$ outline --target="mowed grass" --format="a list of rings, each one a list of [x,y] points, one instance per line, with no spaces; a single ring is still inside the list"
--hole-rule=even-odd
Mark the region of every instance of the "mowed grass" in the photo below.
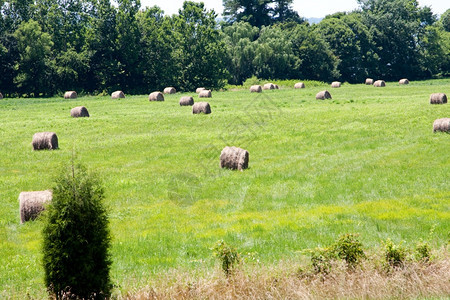
[[[243,253],[251,253],[267,266],[284,259],[295,260],[304,249],[328,245],[343,233],[361,233],[360,238],[367,249],[378,247],[386,237],[410,247],[421,239],[429,240],[434,248],[448,243],[450,230],[450,134],[432,132],[432,123],[436,118],[450,117],[450,105],[429,105],[430,93],[443,92],[450,96],[450,79],[416,82],[404,87],[392,82],[384,88],[344,84],[340,89],[332,89],[327,85],[297,90],[281,85],[282,89],[255,94],[243,90],[213,93],[213,98],[201,100],[194,94],[165,95],[165,102],[149,102],[146,95],[113,100],[108,97],[82,97],[70,100],[60,98],[38,99],[0,99],[0,298],[46,297],[41,260],[41,220],[20,225],[18,196],[21,191],[50,189],[61,164],[69,164],[73,157],[103,178],[112,231],[112,277],[119,290],[124,292],[147,285],[149,279],[168,269],[191,270],[213,268],[216,263],[210,249],[218,239],[223,239]],[[250,154],[250,168],[243,172],[219,169],[220,150],[233,145],[247,149]],[[58,135],[60,149],[55,151],[32,151],[31,140],[34,132],[53,131]],[[192,115],[192,107],[179,107],[178,102],[181,95],[193,95],[196,101],[209,101],[213,112],[209,115]],[[70,108],[85,105],[92,117],[75,119],[70,117]],[[331,92],[333,100],[315,100],[315,94],[325,88]]]

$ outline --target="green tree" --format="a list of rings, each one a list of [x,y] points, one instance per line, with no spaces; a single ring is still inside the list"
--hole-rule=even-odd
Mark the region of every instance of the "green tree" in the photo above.
[[[253,61],[255,57],[257,45],[255,41],[259,32],[258,28],[252,27],[249,23],[243,22],[237,22],[232,25],[225,27],[223,31],[224,35],[223,39],[226,45],[229,60],[227,64],[228,72],[231,74],[230,83],[235,84],[241,84],[248,78],[254,75],[254,70]]]
[[[49,34],[44,32],[36,21],[30,20],[27,22],[23,22],[14,33],[14,36],[17,41],[17,46],[20,57],[16,65],[17,75],[14,80],[14,81],[18,88],[19,92],[30,95],[38,96],[40,93],[51,94],[52,90],[52,87],[49,82],[51,77],[51,62],[50,60],[51,50],[53,43]]]
[[[83,166],[72,166],[62,171],[60,176],[56,177],[52,201],[48,208],[43,231],[43,263],[45,274],[45,283],[50,293],[58,299],[62,299],[70,292],[70,296],[84,299],[105,298],[110,295],[111,283],[109,274],[111,262],[109,253],[110,241],[109,223],[106,210],[103,205],[104,192],[101,184],[95,176],[87,173]]]
[[[269,25],[272,23],[270,14],[271,14],[272,9],[270,6],[273,0],[223,0],[224,11],[223,14],[227,22],[232,23],[242,21],[247,22],[253,26],[260,27]]]
[[[277,0],[273,2],[275,3],[275,5],[273,9],[272,16],[274,22],[292,22],[301,23],[305,22],[305,19],[299,16],[298,12],[294,11],[292,7],[293,0]]]
[[[450,9],[448,9],[441,15],[440,20],[440,21],[445,31],[450,32]]]
[[[206,11],[203,3],[198,3],[186,1],[174,20],[174,36],[178,46],[174,53],[174,59],[180,72],[179,79],[180,90],[195,90],[196,87],[203,86],[216,89],[223,87],[228,76],[225,65],[226,61],[225,44],[220,38],[219,32],[216,28],[216,15],[214,11]]]

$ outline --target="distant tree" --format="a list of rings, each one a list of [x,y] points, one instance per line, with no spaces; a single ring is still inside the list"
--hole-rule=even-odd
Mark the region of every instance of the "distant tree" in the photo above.
[[[37,21],[30,20],[21,24],[15,32],[14,36],[17,41],[17,47],[20,57],[16,66],[17,74],[14,80],[20,93],[37,96],[41,93],[48,95],[52,93],[52,86],[49,84],[52,72],[50,58],[52,45],[51,36],[47,33],[43,32]]]
[[[275,6],[274,6],[272,14],[272,18],[275,23],[280,22],[291,22],[302,23],[306,21],[305,19],[299,16],[298,12],[295,11],[292,7],[293,0],[275,0],[274,2]]]
[[[272,2],[272,0],[223,0],[224,11],[223,14],[227,22],[232,23],[241,21],[248,22],[250,25],[258,27],[266,26],[272,24],[271,15],[271,9],[270,5]]]
[[[448,9],[441,15],[440,20],[441,23],[445,31],[450,32],[450,9]]]

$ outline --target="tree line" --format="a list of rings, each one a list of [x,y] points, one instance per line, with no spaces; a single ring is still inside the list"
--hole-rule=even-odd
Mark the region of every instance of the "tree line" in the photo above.
[[[292,9],[292,0],[224,0],[224,19],[219,21],[214,11],[205,9],[204,4],[186,1],[177,14],[168,17],[158,6],[141,8],[139,0],[118,0],[115,6],[108,0],[0,0],[0,90],[3,94],[17,96],[51,96],[67,90],[97,94],[120,89],[129,94],[143,94],[172,85],[181,91],[191,91],[200,86],[216,89],[222,88],[227,84],[241,84],[248,78],[255,76],[262,79],[307,79],[325,81],[337,80],[358,83],[369,77],[397,80],[401,78],[421,79],[450,75],[450,9],[438,19],[428,7],[420,7],[416,0],[358,0],[360,8],[352,12],[329,15],[317,24],[310,24]]]

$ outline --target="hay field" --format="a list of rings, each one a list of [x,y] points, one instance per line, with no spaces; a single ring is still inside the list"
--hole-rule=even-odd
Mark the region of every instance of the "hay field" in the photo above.
[[[34,99],[1,99],[0,104],[0,297],[46,298],[40,252],[42,221],[20,224],[18,195],[21,191],[44,190],[52,188],[52,179],[61,164],[70,162],[72,155],[103,177],[113,236],[112,257],[112,280],[123,293],[146,286],[158,273],[173,269],[190,272],[218,268],[210,249],[217,240],[223,239],[243,253],[250,253],[266,266],[275,265],[282,260],[296,261],[304,249],[330,244],[341,233],[358,233],[367,249],[378,247],[386,237],[410,247],[421,239],[427,239],[436,248],[448,243],[450,230],[450,134],[432,132],[433,120],[450,116],[450,105],[429,105],[430,93],[450,93],[450,79],[415,82],[401,86],[396,82],[388,82],[386,87],[344,84],[337,90],[326,84],[294,90],[292,82],[273,81],[282,89],[252,93],[247,89],[213,93],[210,103],[212,114],[192,115],[192,107],[179,105],[180,97],[192,95],[197,103],[201,100],[193,93],[165,95],[163,102],[148,102],[148,95],[134,96],[114,100],[109,97],[94,97]],[[249,169],[242,172],[219,169],[219,155],[224,146],[236,146],[248,150],[250,155]],[[32,151],[31,140],[35,132],[54,131],[58,136],[59,149],[54,151]],[[70,109],[83,105],[89,110],[90,118],[71,118]],[[333,100],[315,100],[316,92],[330,90]]]

